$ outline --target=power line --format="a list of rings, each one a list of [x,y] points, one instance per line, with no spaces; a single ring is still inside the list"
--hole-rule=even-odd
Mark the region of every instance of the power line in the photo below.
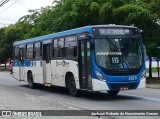
[[[9,1],[10,0],[4,0],[4,1],[0,3],[0,7],[1,7]]]
[[[0,7],[1,7],[9,0],[3,0],[2,2],[1,0]]]
[[[5,1],[7,0],[1,0],[0,3],[0,4],[4,2]]]
[[[1,0],[0,3],[1,4],[5,1],[3,0]]]
[[[20,0],[18,0],[16,1],[8,7],[2,11],[1,10],[0,15],[2,13],[11,7],[16,3]]]

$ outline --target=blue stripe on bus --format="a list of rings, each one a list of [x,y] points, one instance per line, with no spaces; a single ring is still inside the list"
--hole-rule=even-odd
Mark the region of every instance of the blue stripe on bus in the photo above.
[[[23,62],[17,61],[19,60],[14,60],[13,62],[13,66],[16,67],[22,66],[23,67],[31,67],[36,66],[36,61],[30,60],[24,60]]]

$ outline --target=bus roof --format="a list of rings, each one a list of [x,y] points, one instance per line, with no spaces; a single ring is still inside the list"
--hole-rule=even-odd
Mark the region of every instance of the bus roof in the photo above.
[[[19,45],[28,43],[33,42],[44,41],[42,40],[52,39],[57,37],[61,37],[73,34],[76,34],[86,32],[92,33],[92,28],[101,27],[116,27],[131,28],[138,28],[133,26],[118,25],[111,24],[107,25],[99,25],[87,26],[73,29],[64,31],[51,34],[46,35],[33,38],[23,40],[14,42],[13,46],[14,45]]]

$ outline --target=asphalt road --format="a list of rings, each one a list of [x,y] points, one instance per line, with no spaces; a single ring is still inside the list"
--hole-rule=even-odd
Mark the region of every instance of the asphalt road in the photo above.
[[[4,100],[3,101],[3,103],[1,102],[0,108],[1,110],[10,109],[18,109],[20,110],[29,109],[38,110],[36,109],[49,110],[53,110],[58,109],[63,110],[67,109],[80,110],[78,109],[85,110],[159,110],[160,112],[160,89],[149,89],[149,88],[137,90],[124,91],[120,92],[118,96],[112,97],[108,96],[106,92],[97,93],[85,92],[81,92],[80,97],[73,97],[68,94],[68,91],[64,88],[54,87],[50,88],[44,87],[40,85],[37,89],[29,89],[28,87],[28,83],[26,82],[19,82],[11,77],[8,72],[0,72],[0,90],[2,91],[4,90],[10,92],[8,93],[3,95],[3,97],[1,93],[0,101]],[[104,117],[103,116],[100,118],[109,119],[107,118],[126,119],[131,118],[135,119],[135,117],[136,116],[124,116],[116,117],[118,116]],[[151,117],[147,116],[138,116],[137,118],[143,119],[143,118],[147,119],[154,118],[152,119],[157,119],[160,117],[154,116]],[[9,96],[10,97],[12,98],[8,101]],[[6,97],[6,102],[4,101],[5,99],[5,95]],[[42,105],[43,106],[38,106],[38,105]]]

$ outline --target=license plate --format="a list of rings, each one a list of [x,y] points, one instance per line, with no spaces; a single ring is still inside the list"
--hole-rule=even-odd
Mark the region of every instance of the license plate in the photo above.
[[[128,90],[128,87],[126,86],[124,87],[120,87],[120,90]]]

